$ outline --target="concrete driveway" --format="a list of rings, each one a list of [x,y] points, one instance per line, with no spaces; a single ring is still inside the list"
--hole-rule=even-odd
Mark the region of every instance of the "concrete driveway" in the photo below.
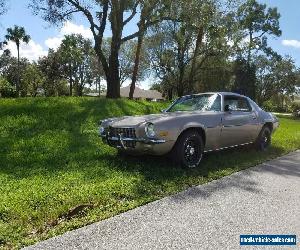
[[[149,204],[100,222],[96,223],[37,244],[27,249],[215,249],[249,249],[249,247],[239,247],[239,234],[296,234],[298,242],[297,247],[299,247],[300,228],[300,150],[285,156],[206,184],[192,188],[180,193]]]

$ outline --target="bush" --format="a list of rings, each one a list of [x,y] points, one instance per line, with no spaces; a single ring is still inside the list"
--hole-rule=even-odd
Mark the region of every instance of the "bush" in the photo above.
[[[284,108],[279,106],[279,104],[274,102],[275,101],[269,100],[267,101],[265,101],[262,105],[263,109],[269,112],[278,112],[280,113],[288,111]]]
[[[6,78],[0,77],[0,97],[15,97],[16,93],[16,90],[14,86],[12,86],[10,82],[8,82]]]
[[[296,117],[300,117],[300,103],[298,103],[294,102],[293,104],[292,102],[291,108],[292,114]]]

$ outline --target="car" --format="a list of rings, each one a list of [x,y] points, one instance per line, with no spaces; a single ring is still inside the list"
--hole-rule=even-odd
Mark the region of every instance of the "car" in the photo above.
[[[278,119],[271,113],[267,112],[262,109],[252,100],[248,97],[239,94],[228,92],[210,92],[183,96],[175,100],[166,110],[162,110],[162,113],[139,116],[126,116],[106,119],[100,122],[99,134],[104,143],[116,148],[120,151],[130,154],[139,154],[162,155],[169,154],[176,163],[184,167],[192,168],[200,165],[204,152],[214,151],[249,144],[253,144],[258,150],[266,150],[269,146],[271,142],[271,135],[276,130],[279,125]]]

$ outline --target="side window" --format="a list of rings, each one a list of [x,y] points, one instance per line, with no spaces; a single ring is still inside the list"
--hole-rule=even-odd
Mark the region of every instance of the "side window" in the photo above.
[[[221,111],[221,98],[219,94],[216,99],[214,101],[211,107],[211,110],[216,111]]]
[[[224,105],[225,109],[227,109],[233,111],[237,111],[248,112],[252,110],[252,109],[249,103],[246,98],[241,97],[237,96],[225,96],[224,99]]]
[[[238,106],[238,110],[241,111],[246,112],[250,112],[252,109],[247,99],[245,98],[239,98]]]

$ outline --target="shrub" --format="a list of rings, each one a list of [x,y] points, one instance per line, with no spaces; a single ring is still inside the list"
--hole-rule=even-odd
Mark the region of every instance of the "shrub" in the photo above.
[[[275,101],[269,100],[267,101],[265,101],[262,105],[263,109],[269,112],[286,112],[287,110],[279,105],[280,104],[273,102]]]
[[[0,77],[0,97],[15,97],[16,93],[15,87],[11,85],[11,84],[6,78],[2,77]]]
[[[292,102],[291,108],[292,114],[296,117],[300,117],[300,103],[298,103],[294,102],[293,104]]]

